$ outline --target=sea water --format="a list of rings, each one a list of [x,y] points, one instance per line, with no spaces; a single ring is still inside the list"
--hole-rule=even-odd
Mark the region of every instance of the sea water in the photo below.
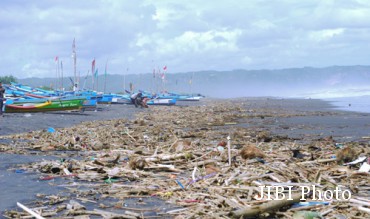
[[[13,154],[0,154],[0,198],[0,215],[7,209],[11,209],[16,207],[16,203],[19,202],[25,204],[34,199],[37,193],[48,194],[56,193],[60,188],[53,187],[46,181],[42,181],[38,180],[38,175],[34,173],[28,172],[26,170],[14,168],[17,164],[33,162],[39,161],[45,159],[50,159],[53,157],[47,156],[42,156],[32,155],[32,156]]]
[[[298,97],[304,98],[321,99],[330,102],[336,109],[350,111],[366,113],[370,113],[370,87],[366,86],[367,87],[344,87],[339,89],[335,89],[331,88],[324,90],[316,90],[309,93],[301,93],[296,96]]]
[[[329,101],[332,105],[336,107],[336,109],[350,111],[368,113],[370,113],[370,96],[358,96],[356,97],[346,97],[328,98],[324,98],[324,100]]]

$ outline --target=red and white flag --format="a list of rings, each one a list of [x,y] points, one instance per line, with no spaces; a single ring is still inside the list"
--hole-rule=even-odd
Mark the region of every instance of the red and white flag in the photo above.
[[[167,66],[164,66],[163,69],[165,72],[167,70]]]

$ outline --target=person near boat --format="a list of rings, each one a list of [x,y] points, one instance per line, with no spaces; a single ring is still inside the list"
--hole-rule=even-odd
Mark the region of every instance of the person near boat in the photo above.
[[[148,100],[148,98],[144,97],[142,93],[140,92],[136,92],[138,93],[135,93],[130,96],[132,104],[134,104],[136,108],[139,106],[141,106],[141,108],[148,108],[148,105],[146,103]]]
[[[2,85],[2,82],[0,82],[0,116],[2,116],[3,112],[3,105],[4,97],[5,89]]]

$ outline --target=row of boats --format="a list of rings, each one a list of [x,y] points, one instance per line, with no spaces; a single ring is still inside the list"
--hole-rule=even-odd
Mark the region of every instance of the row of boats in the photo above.
[[[116,94],[112,93],[106,94],[90,90],[80,91],[71,91],[49,90],[42,89],[16,83],[12,83],[8,85],[2,85],[5,89],[4,107],[3,111],[7,113],[43,112],[48,111],[75,110],[95,110],[98,104],[132,104],[130,99],[131,93],[130,91],[125,91],[125,94]],[[149,92],[141,91],[145,97],[151,99],[146,103],[149,105],[175,105],[177,101],[198,101],[205,96],[198,94],[180,94],[167,92],[158,94],[152,94]]]

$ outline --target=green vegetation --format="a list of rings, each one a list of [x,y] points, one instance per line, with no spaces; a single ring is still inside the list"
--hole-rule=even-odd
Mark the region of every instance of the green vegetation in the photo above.
[[[45,90],[53,91],[52,90],[54,89],[52,87],[48,86],[41,86],[38,88]]]
[[[17,78],[14,78],[16,77],[9,75],[11,76],[0,76],[0,82],[2,82],[4,84],[10,84],[12,82],[17,82]]]

